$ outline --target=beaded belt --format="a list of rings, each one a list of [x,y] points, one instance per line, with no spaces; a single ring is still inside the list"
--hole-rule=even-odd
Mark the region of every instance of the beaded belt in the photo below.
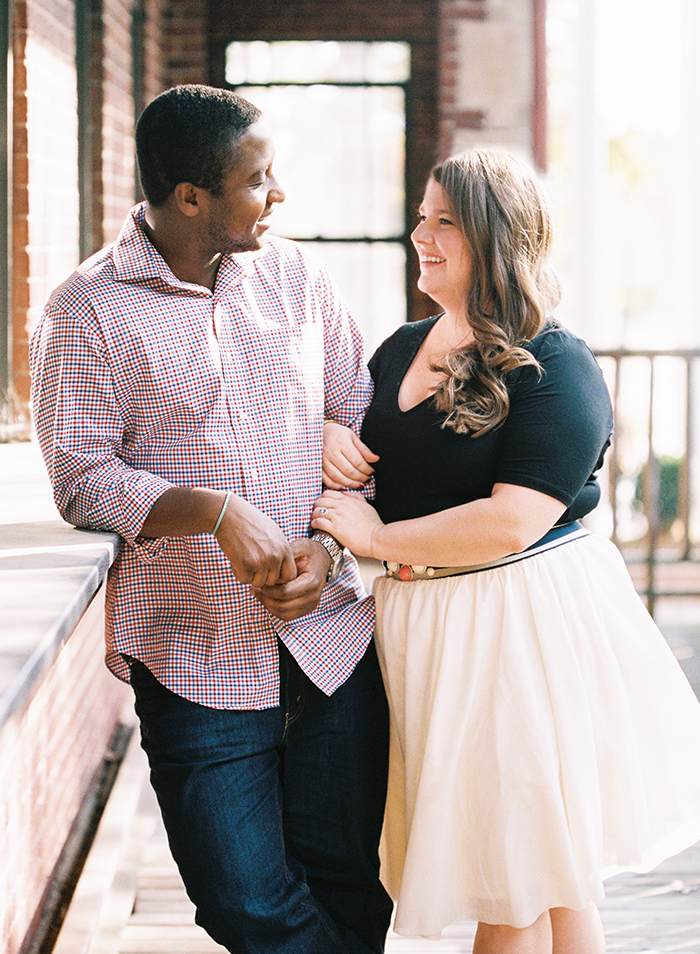
[[[577,520],[573,522],[554,527],[538,541],[520,553],[512,554],[484,564],[455,567],[433,567],[418,565],[408,565],[391,562],[384,562],[387,577],[405,582],[416,580],[426,580],[458,575],[464,575],[517,562],[590,534]]]

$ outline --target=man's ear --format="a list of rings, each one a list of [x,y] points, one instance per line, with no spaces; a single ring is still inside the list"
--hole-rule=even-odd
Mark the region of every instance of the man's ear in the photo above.
[[[199,194],[201,190],[187,181],[179,184],[175,187],[173,194],[179,211],[184,215],[190,217],[196,216],[200,211]]]

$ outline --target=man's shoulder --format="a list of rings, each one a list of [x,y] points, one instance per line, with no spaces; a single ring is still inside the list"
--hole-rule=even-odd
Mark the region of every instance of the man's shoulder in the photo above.
[[[75,301],[79,299],[89,299],[103,287],[105,283],[111,281],[114,275],[114,265],[113,256],[114,244],[110,244],[92,255],[78,266],[64,281],[53,290],[47,302],[46,309],[61,307],[63,303]]]
[[[116,240],[96,252],[80,264],[52,293],[45,308],[59,307],[63,304],[102,298],[115,282],[136,283],[151,276],[153,268],[145,253],[145,240],[139,226],[145,210],[145,203],[140,203],[130,210]]]
[[[326,272],[326,267],[318,254],[307,245],[293,240],[278,236],[271,236],[265,244],[259,263],[265,265],[276,267],[286,265],[292,265],[309,273]]]

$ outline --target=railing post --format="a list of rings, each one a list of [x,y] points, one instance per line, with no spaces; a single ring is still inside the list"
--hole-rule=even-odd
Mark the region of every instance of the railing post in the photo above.
[[[690,531],[691,509],[691,463],[693,459],[693,423],[694,419],[693,410],[693,363],[692,358],[689,354],[685,359],[686,371],[686,404],[685,453],[681,461],[681,466],[679,476],[679,512],[682,519],[683,529],[682,556],[683,560],[689,560],[691,555],[691,535]]]
[[[700,582],[693,578],[683,584],[684,571],[674,574],[668,587],[659,579],[660,567],[684,563],[700,564],[693,535],[692,519],[695,505],[694,471],[695,423],[696,417],[695,402],[698,398],[695,376],[700,358],[700,348],[684,349],[638,349],[614,348],[595,350],[596,357],[614,361],[614,379],[609,386],[617,418],[622,412],[621,403],[624,399],[625,387],[622,381],[622,369],[624,361],[631,358],[644,359],[649,364],[649,398],[646,434],[648,449],[641,482],[644,513],[647,520],[647,530],[643,540],[644,549],[641,555],[627,553],[626,560],[646,568],[646,583],[640,594],[646,601],[649,611],[653,616],[659,598],[666,596],[700,596]],[[685,408],[673,412],[679,415],[685,414],[684,448],[677,467],[677,510],[674,514],[682,523],[682,539],[669,539],[669,553],[660,551],[663,527],[661,490],[662,467],[655,451],[660,447],[660,439],[654,424],[656,358],[672,358],[685,365]],[[625,545],[619,543],[618,489],[621,478],[632,475],[621,473],[620,456],[614,439],[608,458],[611,488],[610,494],[613,505],[612,540],[625,554]],[[643,427],[643,398],[639,400],[634,395],[637,426]],[[666,423],[667,409],[659,422],[659,433]]]
[[[620,475],[619,457],[617,447],[617,441],[613,439],[610,451],[609,475],[611,484],[609,493],[612,506],[612,542],[619,547],[617,510],[618,506],[618,487]],[[614,365],[613,408],[617,409],[619,404],[621,359],[618,354],[613,357]]]
[[[656,600],[656,555],[658,539],[659,521],[659,491],[658,462],[654,451],[653,432],[654,386],[654,358],[650,356],[649,363],[650,368],[649,389],[648,424],[647,430],[648,440],[648,455],[644,487],[644,503],[648,524],[647,581],[647,607],[649,612],[653,617]]]

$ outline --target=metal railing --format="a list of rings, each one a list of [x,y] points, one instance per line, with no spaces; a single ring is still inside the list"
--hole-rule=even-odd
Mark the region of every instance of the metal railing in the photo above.
[[[700,596],[700,559],[693,523],[700,494],[693,465],[698,438],[696,431],[700,349],[631,350],[614,349],[594,351],[606,376],[615,410],[616,430],[607,458],[611,537],[624,556],[639,592],[643,597],[652,616],[660,596]],[[630,517],[638,517],[638,533],[629,530]],[[664,454],[672,431],[674,451]]]

